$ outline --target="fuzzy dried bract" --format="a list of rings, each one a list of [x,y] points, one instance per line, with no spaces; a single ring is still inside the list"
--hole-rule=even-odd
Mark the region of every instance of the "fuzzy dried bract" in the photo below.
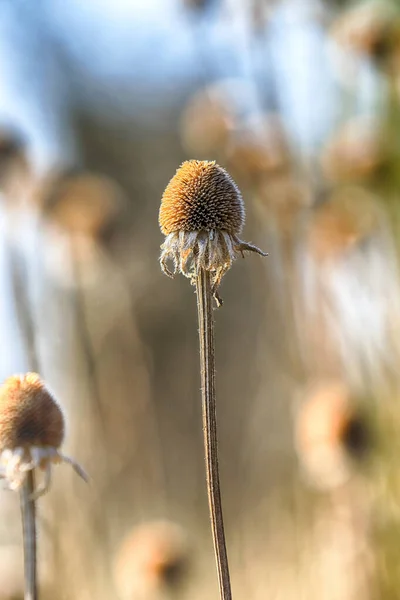
[[[213,161],[190,160],[183,163],[169,183],[163,194],[159,216],[160,229],[167,238],[161,248],[160,264],[164,273],[171,277],[178,271],[190,278],[193,282],[200,268],[210,271],[212,275],[213,291],[215,295],[223,276],[231,266],[237,255],[249,251],[266,255],[257,247],[242,241],[239,237],[245,221],[245,211],[242,196],[236,184],[227,172]],[[170,271],[167,265],[168,260],[173,261],[174,271]]]
[[[15,490],[20,489],[25,479],[27,472],[36,468],[44,469],[45,475],[43,485],[37,488],[35,492],[35,498],[48,490],[51,474],[51,467],[52,463],[65,462],[71,464],[78,474],[86,480],[87,478],[81,467],[72,459],[62,454],[59,449],[64,439],[65,427],[64,417],[60,407],[37,374],[33,373],[9,377],[0,388],[0,476],[6,480],[10,489]]]

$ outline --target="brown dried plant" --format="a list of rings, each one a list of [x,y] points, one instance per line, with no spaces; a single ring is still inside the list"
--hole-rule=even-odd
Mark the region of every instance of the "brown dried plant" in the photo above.
[[[87,481],[87,476],[77,462],[61,453],[60,448],[64,438],[65,428],[65,421],[62,410],[37,373],[9,377],[0,388],[0,476],[11,490],[20,490],[24,543],[25,579],[25,600],[35,600],[38,596],[37,587],[36,544],[36,531],[35,500],[49,489],[52,464],[63,462],[70,464],[81,477]],[[44,479],[42,484],[35,488],[34,470],[44,471]]]
[[[131,600],[135,598],[151,598],[158,597],[157,592],[169,590],[171,593],[179,588],[187,573],[189,558],[189,550],[188,541],[184,530],[174,522],[163,520],[158,521],[146,521],[130,530],[118,550],[113,567],[115,584],[122,600]]]
[[[239,236],[244,225],[245,215],[243,200],[236,184],[225,170],[212,161],[191,160],[183,163],[168,185],[162,198],[159,216],[160,229],[167,236],[162,248],[160,262],[163,272],[170,276],[178,271],[190,279],[196,287],[198,312],[202,393],[203,426],[208,497],[221,600],[230,600],[232,596],[223,520],[220,490],[217,439],[215,376],[214,323],[212,305],[212,296],[221,305],[218,289],[223,275],[228,271],[237,255],[249,251],[266,256],[259,248],[241,240]],[[172,260],[175,269],[172,273],[167,266],[167,260]]]

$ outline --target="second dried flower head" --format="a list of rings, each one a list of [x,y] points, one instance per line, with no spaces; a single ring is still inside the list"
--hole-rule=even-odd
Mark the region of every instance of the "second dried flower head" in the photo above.
[[[36,373],[27,374],[9,377],[0,388],[0,475],[7,483],[10,489],[18,491],[24,482],[27,472],[36,468],[44,470],[45,477],[42,485],[35,490],[35,497],[41,495],[48,489],[51,473],[51,467],[52,463],[65,462],[71,464],[76,471],[86,481],[87,477],[81,467],[73,460],[60,452],[60,448],[64,439],[65,425],[64,417],[60,407],[46,387],[44,383]]]
[[[161,247],[162,251],[160,261],[163,272],[170,276],[179,271],[193,281],[201,268],[211,272],[213,291],[218,303],[217,291],[223,276],[231,266],[234,259],[245,251],[255,252],[264,256],[266,254],[255,246],[239,239],[245,220],[245,211],[242,196],[236,184],[227,172],[213,161],[190,160],[183,163],[165,189],[162,199],[159,216],[159,222],[162,233],[167,237]],[[169,271],[167,260],[171,260],[174,266],[174,272]]]

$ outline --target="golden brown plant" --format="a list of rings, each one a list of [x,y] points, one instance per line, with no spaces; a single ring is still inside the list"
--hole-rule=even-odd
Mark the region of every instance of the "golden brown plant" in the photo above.
[[[193,284],[201,268],[211,274],[212,290],[217,303],[219,304],[218,288],[222,278],[231,266],[237,255],[248,251],[266,255],[255,246],[243,241],[238,237],[242,230],[245,217],[244,203],[238,188],[228,173],[213,161],[203,161],[191,160],[183,163],[169,183],[163,194],[159,216],[160,228],[166,239],[162,246],[160,261],[163,272],[171,277],[178,271],[190,278]],[[172,260],[175,269],[172,273],[167,266],[167,260]]]
[[[189,102],[183,113],[181,120],[181,135],[184,148],[191,153],[195,153],[200,156],[212,153],[218,155],[224,152],[231,131],[235,123],[235,117],[233,109],[228,102],[218,95],[213,87],[198,91]]]
[[[80,466],[72,459],[61,453],[60,448],[64,439],[65,429],[65,421],[61,408],[38,375],[34,373],[23,375],[13,376],[7,379],[0,389],[0,476],[4,478],[11,490],[17,490],[21,488],[29,471],[40,469],[45,472],[45,480],[43,485],[35,491],[35,497],[46,492],[50,482],[52,464],[63,462],[71,464],[78,474],[86,480],[86,476]]]
[[[298,412],[296,422],[296,445],[300,460],[310,480],[319,487],[326,488],[331,488],[345,483],[352,475],[352,461],[362,459],[368,449],[370,440],[365,418],[360,409],[354,401],[347,386],[341,382],[335,381],[324,381],[313,387],[306,396]]]
[[[114,222],[121,208],[123,195],[117,184],[107,177],[84,172],[78,174],[54,175],[45,182],[38,200],[41,204],[46,216],[63,229],[73,235],[77,235],[92,239],[99,239]]]
[[[264,178],[287,170],[290,163],[290,152],[283,127],[278,116],[274,114],[266,114],[248,120],[240,127],[233,131],[226,146],[226,160],[229,168],[236,175],[252,185],[256,184]]]
[[[346,49],[359,53],[367,55],[376,60],[386,59],[399,39],[400,28],[399,13],[393,3],[380,0],[369,0],[360,2],[346,10],[337,20],[334,24],[331,32],[334,39]]]
[[[289,241],[293,241],[294,228],[299,224],[299,217],[303,212],[311,207],[313,198],[311,189],[307,182],[288,174],[284,173],[282,174],[277,174],[267,179],[263,180],[257,188],[257,192],[255,198],[255,206],[261,219],[265,220],[267,225],[276,227],[284,240]]]
[[[382,141],[382,134],[377,123],[365,117],[358,117],[344,124],[328,142],[323,150],[321,161],[323,173],[328,180],[336,182],[357,181],[362,181],[374,175],[383,164],[386,159]]]
[[[212,306],[212,295],[220,306],[218,287],[222,277],[230,267],[237,254],[248,250],[264,255],[258,248],[241,241],[238,236],[244,224],[245,211],[240,191],[227,172],[214,162],[193,160],[183,163],[167,186],[162,199],[159,216],[160,229],[167,237],[163,245],[160,260],[162,270],[168,275],[172,276],[166,265],[167,259],[172,259],[175,273],[178,269],[196,285],[199,329],[204,446],[205,450],[207,485],[211,522],[221,599],[228,600],[232,597],[221,502],[218,459],[215,388],[214,324]]]
[[[340,257],[361,243],[377,230],[381,219],[380,214],[372,196],[361,188],[346,186],[337,190],[327,201],[316,208],[309,225],[308,238],[308,248],[314,260],[319,261],[334,260]]]
[[[185,534],[181,527],[169,521],[155,521],[153,522],[146,522],[136,527],[127,535],[118,552],[114,565],[114,577],[117,589],[123,600],[133,600],[134,598],[153,597],[155,592],[166,589],[174,589],[180,584],[188,564],[188,546]]]
[[[59,450],[64,438],[65,422],[61,409],[38,375],[34,373],[9,377],[0,388],[0,477],[4,478],[11,490],[22,490],[20,494],[24,544],[25,576],[25,600],[37,600],[36,527],[35,500],[49,489],[52,463],[66,462],[72,465],[75,471],[86,481],[86,475],[81,467],[72,459],[62,454]],[[43,484],[35,490],[34,469],[45,470],[45,476]]]

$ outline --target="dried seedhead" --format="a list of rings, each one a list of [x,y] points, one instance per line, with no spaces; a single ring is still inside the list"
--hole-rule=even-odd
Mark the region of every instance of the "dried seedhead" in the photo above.
[[[268,178],[279,173],[287,173],[290,166],[290,151],[284,128],[278,116],[273,113],[267,113],[249,118],[233,131],[227,144],[226,153],[226,160],[230,170],[243,180],[254,186]]]
[[[350,186],[346,186],[336,191],[323,203],[316,208],[310,221],[307,237],[308,249],[314,260],[320,263],[328,261],[335,261],[346,255],[353,250],[360,247],[378,231],[381,225],[382,219],[379,208],[374,197],[361,188]]]
[[[360,2],[351,7],[342,14],[334,24],[332,31],[333,38],[341,45],[349,50],[369,56],[377,61],[384,60],[388,57],[399,39],[399,13],[394,3],[378,0],[369,0],[364,2]]]
[[[218,303],[217,291],[223,276],[229,269],[237,255],[249,251],[266,256],[260,249],[239,239],[245,218],[245,209],[239,189],[228,173],[213,161],[190,160],[183,163],[169,183],[163,195],[159,215],[159,222],[162,233],[166,236],[160,259],[161,267],[164,273],[171,277],[178,271],[190,278],[193,282],[199,269],[202,268],[212,273],[213,291]],[[175,269],[172,273],[167,266],[167,260],[172,260]]]
[[[123,195],[117,184],[106,176],[97,175],[89,172],[72,170],[64,173],[52,175],[44,182],[39,200],[46,216],[63,229],[73,235],[82,236],[89,239],[102,239],[114,224],[123,202]]]
[[[17,490],[23,485],[27,471],[39,468],[45,471],[45,478],[43,484],[34,492],[36,497],[46,492],[50,484],[51,470],[52,463],[65,462],[71,464],[78,474],[86,480],[86,475],[79,465],[72,459],[62,454],[59,450],[64,438],[65,422],[62,410],[38,375],[34,373],[9,377],[0,389],[0,476],[6,480],[10,489]]]
[[[123,600],[132,600],[136,598],[152,597],[155,592],[165,589],[175,589],[182,581],[182,577],[186,572],[188,564],[188,545],[185,533],[177,524],[167,521],[155,521],[144,523],[133,529],[122,543],[115,560],[114,569],[115,584]]]
[[[370,433],[365,416],[345,385],[339,382],[329,381],[320,384],[310,391],[300,408],[296,422],[296,444],[300,460],[310,480],[320,488],[333,488],[347,482],[352,475],[354,464],[362,459],[367,455],[371,442]]]
[[[200,90],[191,98],[182,115],[180,128],[182,141],[184,147],[188,153],[195,153],[199,156],[205,156],[212,154],[219,156],[224,154],[231,132],[235,125],[237,118],[228,94],[219,88],[221,86],[211,86]]]
[[[385,164],[387,153],[383,141],[383,133],[378,123],[366,117],[357,117],[345,123],[326,144],[321,157],[321,164],[324,175],[330,181],[335,182],[364,181],[376,175]]]

